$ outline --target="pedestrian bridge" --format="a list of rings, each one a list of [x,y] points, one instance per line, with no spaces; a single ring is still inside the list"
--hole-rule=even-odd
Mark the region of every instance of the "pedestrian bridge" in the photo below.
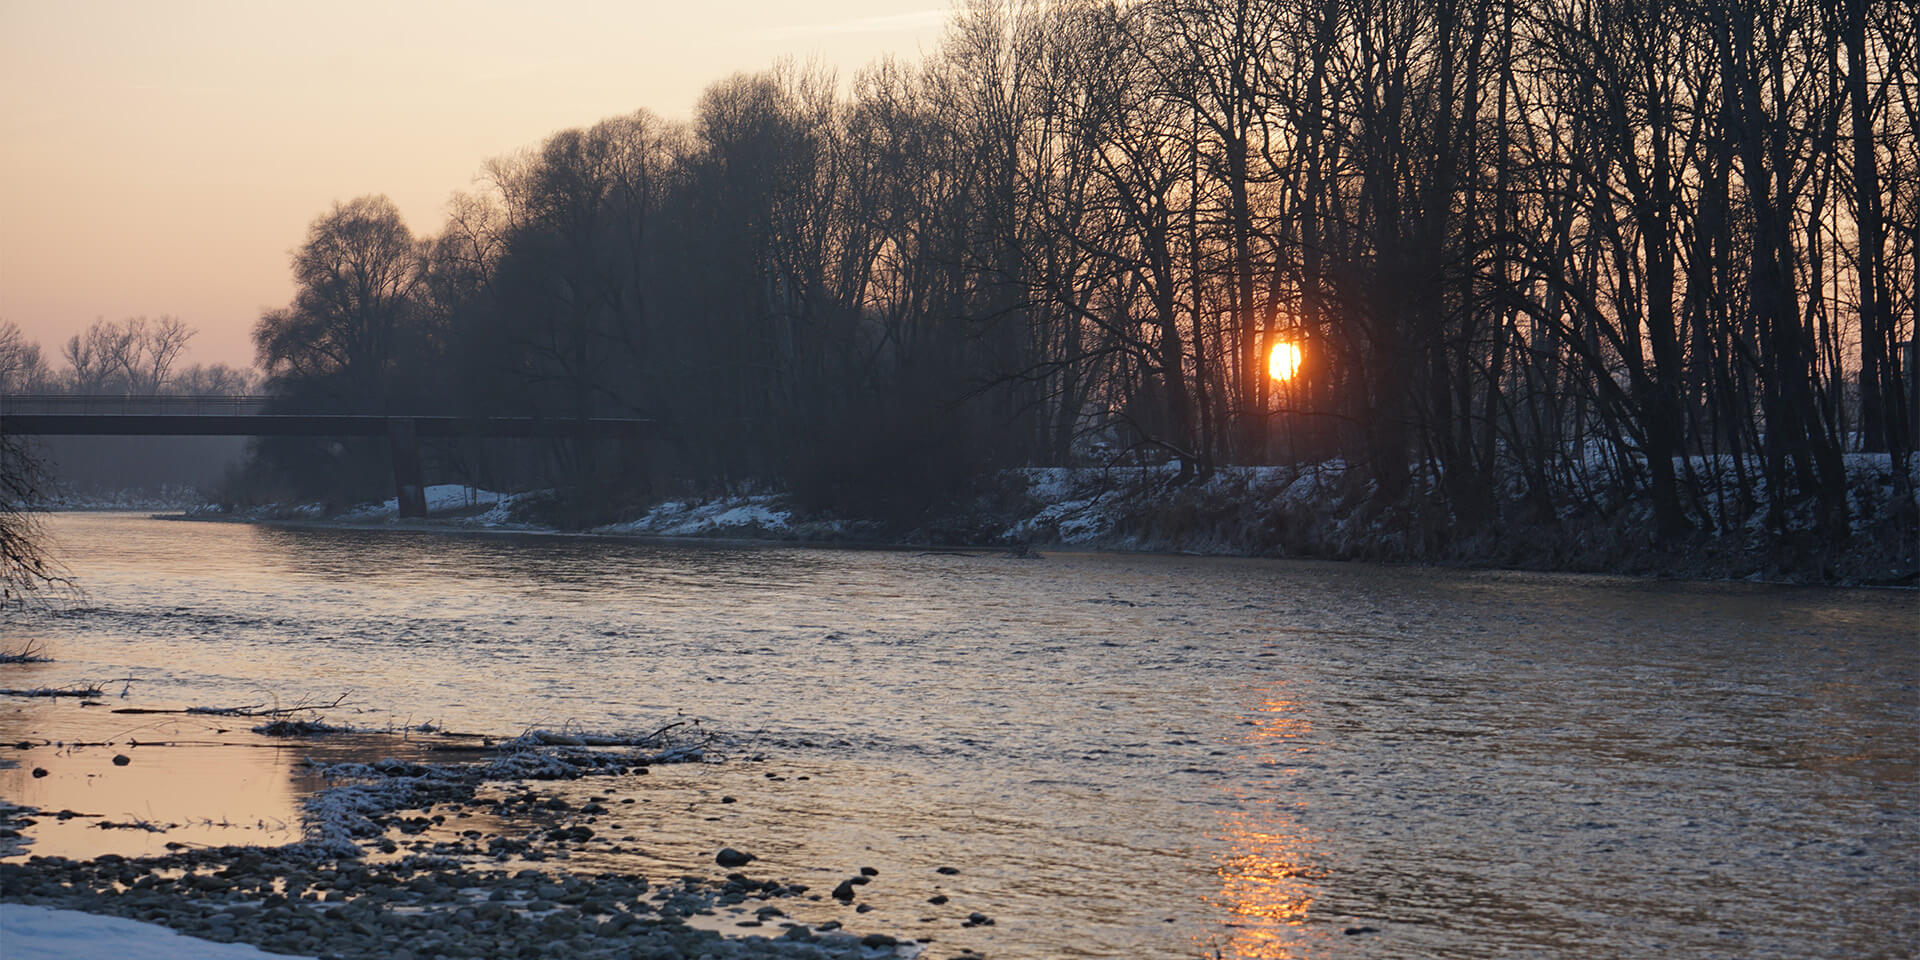
[[[0,434],[48,436],[116,436],[389,437],[401,516],[425,516],[425,501],[418,442],[420,438],[516,438],[625,437],[639,434],[653,422],[645,419],[556,417],[478,417],[425,413],[343,414],[266,413],[270,398],[255,396],[96,396],[0,395]]]

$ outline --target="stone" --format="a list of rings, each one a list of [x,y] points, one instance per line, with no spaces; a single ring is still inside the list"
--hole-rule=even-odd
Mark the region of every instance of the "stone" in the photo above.
[[[850,902],[855,898],[854,886],[851,880],[844,880],[834,888],[831,894],[834,898],[843,902]]]
[[[112,757],[112,763],[116,766],[127,766],[131,762],[129,757],[123,754],[117,754]]]
[[[731,847],[725,847],[716,855],[715,860],[718,865],[725,868],[741,867],[758,859],[756,856],[739,851]]]

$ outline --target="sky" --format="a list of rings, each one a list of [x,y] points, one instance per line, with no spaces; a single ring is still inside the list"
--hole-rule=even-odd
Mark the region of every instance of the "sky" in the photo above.
[[[764,69],[783,57],[819,61],[846,76],[885,54],[914,58],[936,47],[950,9],[945,0],[605,0],[335,0],[206,0],[0,0],[0,320],[14,320],[59,369],[59,345],[98,318],[174,315],[197,329],[187,361],[251,365],[250,331],[261,311],[290,301],[289,257],[313,220],[338,201],[381,192],[392,198],[417,234],[437,233],[451,194],[471,188],[486,159],[536,145],[553,132],[644,107],[668,118],[686,119],[704,87],[737,71]]]

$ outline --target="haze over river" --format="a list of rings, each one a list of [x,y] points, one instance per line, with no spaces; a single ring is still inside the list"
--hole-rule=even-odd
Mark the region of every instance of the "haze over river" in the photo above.
[[[430,720],[451,730],[511,734],[531,726],[650,730],[685,712],[740,741],[725,763],[666,768],[617,792],[656,796],[636,871],[658,876],[705,865],[723,844],[760,854],[767,874],[826,885],[866,864],[881,870],[861,896],[877,908],[848,926],[935,939],[929,958],[971,947],[994,957],[1909,957],[1920,938],[1920,597],[1911,592],[1794,588],[1279,561],[1064,553],[1039,558],[182,523],[121,514],[64,514],[48,524],[92,608],[6,614],[0,646],[37,638],[56,663],[0,668],[0,688],[112,679],[107,699],[210,705],[349,699],[327,719],[371,727]],[[0,738],[73,739],[110,721],[74,702],[0,698]],[[314,786],[289,770],[300,748],[255,753],[286,796]],[[34,802],[24,767],[0,771],[0,798]],[[969,910],[994,916],[993,927],[959,928]],[[128,770],[166,766],[149,751]]]

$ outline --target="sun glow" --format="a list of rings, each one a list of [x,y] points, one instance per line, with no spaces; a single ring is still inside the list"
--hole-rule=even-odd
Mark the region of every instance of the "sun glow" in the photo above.
[[[1281,342],[1274,345],[1270,354],[1268,367],[1270,376],[1276,380],[1285,381],[1295,377],[1302,363],[1303,357],[1301,348],[1297,343]]]

